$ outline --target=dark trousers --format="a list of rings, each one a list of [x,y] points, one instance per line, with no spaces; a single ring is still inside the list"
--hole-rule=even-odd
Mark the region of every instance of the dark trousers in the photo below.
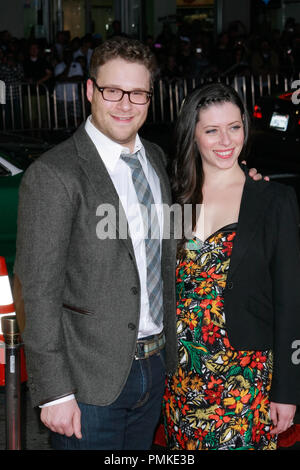
[[[81,412],[82,439],[78,439],[73,436],[69,437],[52,432],[52,445],[54,449],[63,450],[145,450],[151,449],[155,430],[159,420],[165,381],[164,351],[147,359],[134,360],[131,371],[125,386],[117,400],[109,406],[95,406],[78,402]]]

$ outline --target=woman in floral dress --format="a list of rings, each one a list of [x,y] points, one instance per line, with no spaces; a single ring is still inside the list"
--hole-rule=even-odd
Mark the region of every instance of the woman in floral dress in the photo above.
[[[175,174],[173,187],[177,202],[182,205],[202,203],[200,217],[196,217],[197,210],[193,210],[192,231],[179,242],[176,276],[177,297],[178,368],[175,373],[167,378],[163,404],[165,428],[169,449],[206,450],[276,450],[277,434],[287,429],[292,422],[300,389],[298,376],[299,371],[289,365],[279,367],[274,359],[274,352],[260,323],[241,308],[236,311],[230,308],[233,285],[230,275],[232,256],[239,257],[245,222],[251,215],[250,195],[262,186],[264,194],[274,191],[281,197],[280,190],[271,183],[249,183],[239,165],[239,159],[245,150],[249,128],[247,114],[239,97],[231,88],[219,84],[207,86],[194,92],[184,105],[177,126],[177,155],[175,161]],[[266,232],[265,223],[271,226],[268,211],[262,211],[267,222],[261,217],[257,223],[262,235],[257,234],[257,242],[252,240],[251,248],[254,254],[250,254],[244,270],[249,266],[249,287],[256,282],[251,277],[251,259],[254,264],[254,279],[256,270],[255,264],[260,252],[260,243]],[[273,367],[277,370],[291,370],[290,378],[294,391],[289,394],[287,386],[277,386],[281,376],[273,378]],[[268,235],[267,246],[271,245],[270,256],[266,250],[266,273],[273,262],[272,235]],[[295,251],[291,256],[297,258],[295,278],[297,283],[300,278],[299,252]],[[260,282],[262,295],[268,297],[268,274],[264,274],[261,268],[267,288]],[[270,333],[277,340],[277,335],[282,333],[274,327]],[[288,320],[296,327],[295,313]],[[261,347],[237,347],[236,344],[255,346]],[[254,285],[254,292],[260,294],[259,288]],[[261,316],[267,315],[261,306]],[[255,306],[254,315],[260,316]],[[188,139],[191,132],[195,139]]]

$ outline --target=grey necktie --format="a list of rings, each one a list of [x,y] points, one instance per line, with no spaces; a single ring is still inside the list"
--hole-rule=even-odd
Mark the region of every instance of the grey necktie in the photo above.
[[[147,180],[140,162],[137,154],[122,154],[121,157],[131,169],[132,179],[141,208],[142,212],[146,217],[143,217],[145,232],[145,242],[147,269],[147,286],[149,301],[149,308],[151,317],[156,325],[161,325],[163,314],[162,284],[161,271],[160,243],[159,228],[159,222],[151,189]],[[146,210],[144,214],[143,209]]]

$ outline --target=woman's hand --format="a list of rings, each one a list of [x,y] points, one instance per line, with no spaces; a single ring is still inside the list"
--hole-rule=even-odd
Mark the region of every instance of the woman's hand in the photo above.
[[[274,427],[270,433],[273,434],[279,434],[287,430],[293,423],[294,416],[296,411],[296,405],[290,404],[286,404],[271,402],[270,405],[270,416],[273,423]]]

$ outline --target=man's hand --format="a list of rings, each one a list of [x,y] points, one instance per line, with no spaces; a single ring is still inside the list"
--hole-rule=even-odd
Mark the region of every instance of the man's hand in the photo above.
[[[281,433],[285,431],[293,424],[293,420],[295,413],[296,409],[296,405],[271,402],[270,405],[270,416],[273,423],[274,427],[270,433],[273,434],[277,434]]]
[[[262,179],[262,175],[256,171],[258,170],[254,168],[251,168],[249,171],[249,175],[253,180],[257,181]],[[265,175],[264,180],[269,181],[269,177]],[[242,164],[246,165],[246,161],[242,161]]]
[[[71,400],[58,404],[49,406],[42,408],[41,415],[41,420],[48,428],[54,432],[65,435],[69,437],[74,434],[76,438],[80,439],[82,438],[81,429],[81,413],[76,400],[72,398]]]

